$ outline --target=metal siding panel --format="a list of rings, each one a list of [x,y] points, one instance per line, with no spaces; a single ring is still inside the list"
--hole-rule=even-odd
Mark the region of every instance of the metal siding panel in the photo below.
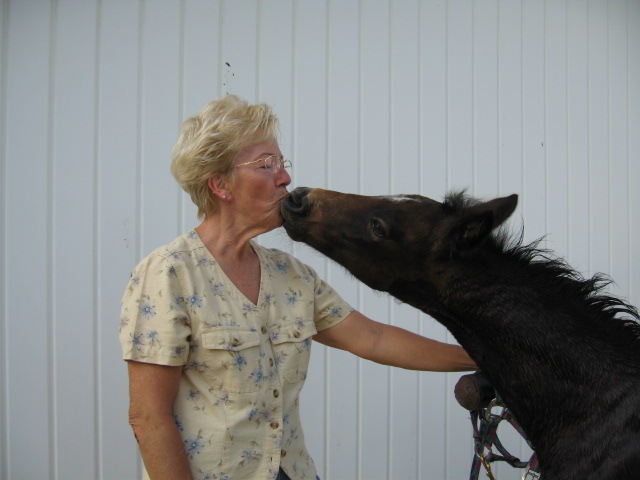
[[[609,164],[609,90],[608,67],[608,30],[607,3],[597,0],[589,0],[588,7],[589,48],[588,63],[588,131],[589,207],[589,270],[587,274],[610,271],[609,256],[610,241],[609,234],[611,227],[609,212],[610,179]]]
[[[257,80],[256,75],[258,47],[257,37],[258,33],[258,6],[255,0],[222,1],[222,19],[220,41],[221,80],[220,95],[229,94],[235,94],[254,102],[257,90]]]
[[[52,129],[54,138],[52,174],[53,180],[52,204],[53,214],[52,250],[53,256],[52,288],[53,304],[52,316],[53,372],[55,464],[55,476],[63,478],[82,478],[97,469],[95,380],[96,366],[94,240],[95,170],[95,130],[97,5],[95,1],[77,2],[73,0],[58,1],[54,42],[55,67],[52,78],[54,111]]]
[[[186,0],[184,6],[184,25],[182,31],[182,81],[181,115],[180,122],[196,114],[204,105],[218,96],[219,91],[218,87],[222,63],[219,57],[220,52],[218,47],[221,17],[220,16],[220,1],[200,0]],[[198,224],[197,209],[186,192],[180,192],[180,231],[185,232]]]
[[[565,258],[568,253],[568,204],[569,200],[568,151],[568,105],[567,101],[568,75],[567,59],[568,51],[566,26],[567,22],[567,6],[565,1],[547,0],[545,4],[545,122],[544,145],[546,164],[546,215],[547,221],[545,231],[539,231],[539,237],[549,231],[548,245]]]
[[[609,2],[608,31],[608,65],[609,97],[608,106],[610,114],[608,127],[610,188],[610,207],[609,211],[611,227],[610,234],[610,265],[608,270],[616,282],[614,290],[625,297],[629,296],[629,282],[630,270],[629,266],[630,250],[629,221],[630,206],[628,200],[630,191],[629,178],[629,165],[631,161],[628,150],[629,146],[628,111],[628,50],[627,41],[628,37],[626,0],[613,0]]]
[[[499,176],[498,159],[498,67],[498,0],[484,2],[483,8],[474,7],[474,39],[473,53],[474,57],[473,74],[474,81],[473,106],[473,135],[474,191],[479,196],[486,197],[498,195]]]
[[[127,371],[117,336],[120,313],[120,301],[132,271],[141,257],[140,240],[141,235],[139,202],[141,130],[140,119],[141,112],[140,71],[141,32],[140,25],[141,5],[137,2],[122,0],[101,3],[99,53],[99,91],[97,107],[98,122],[97,143],[97,248],[96,253],[98,332],[98,393],[97,406],[99,429],[99,478],[103,480],[119,480],[125,478],[139,478],[139,457],[133,433],[128,424],[128,408]]]
[[[500,0],[498,7],[498,19],[499,37],[498,52],[499,152],[499,168],[500,174],[499,189],[502,194],[517,193],[523,193],[523,168],[522,164],[523,150],[523,113],[522,96],[523,92],[522,63],[522,3],[508,0]],[[520,204],[517,211],[523,211]]]
[[[588,18],[585,1],[568,0],[568,8],[571,13],[567,20],[567,65],[568,77],[567,82],[570,87],[567,92],[568,115],[568,132],[567,136],[568,152],[568,176],[571,180],[568,186],[569,213],[568,218],[568,259],[575,268],[585,272],[589,267],[588,239],[589,225],[588,199],[589,191],[588,146],[588,94],[589,90],[588,79]]]
[[[182,86],[180,73],[182,62],[180,46],[182,41],[182,13],[181,4],[172,0],[150,2],[143,3],[142,42],[140,82],[141,94],[141,170],[140,199],[141,252],[144,257],[156,248],[173,240],[180,232],[179,202],[181,195],[180,190],[170,173],[171,150],[177,138],[178,126],[181,120],[181,98]]]
[[[537,1],[523,2],[522,24],[522,94],[523,110],[522,114],[523,134],[523,187],[520,202],[523,210],[525,231],[524,236],[527,241],[535,240],[544,234],[546,225],[545,207],[546,195],[546,168],[544,127],[545,111],[544,52],[544,3]]]
[[[628,70],[627,74],[628,102],[628,147],[629,176],[628,183],[630,189],[628,201],[629,214],[628,221],[629,228],[630,258],[629,298],[636,306],[640,304],[640,244],[637,240],[640,236],[640,160],[640,135],[636,134],[640,131],[640,69],[640,1],[627,0],[628,49],[627,60]]]
[[[51,381],[52,346],[50,340],[51,312],[51,194],[50,167],[52,136],[50,124],[51,102],[50,93],[52,12],[48,4],[13,1],[9,6],[7,39],[5,127],[6,182],[5,201],[6,262],[3,266],[6,276],[5,294],[6,350],[3,354],[6,379],[6,439],[7,479],[45,480],[53,477],[52,407],[54,402]]]
[[[447,72],[448,94],[448,141],[447,164],[449,175],[449,182],[447,187],[456,189],[467,188],[472,193],[474,175],[473,154],[473,101],[474,63],[473,54],[474,50],[473,37],[474,33],[473,22],[473,0],[466,0],[458,2],[448,2],[447,25],[448,30],[447,43],[448,68]]]

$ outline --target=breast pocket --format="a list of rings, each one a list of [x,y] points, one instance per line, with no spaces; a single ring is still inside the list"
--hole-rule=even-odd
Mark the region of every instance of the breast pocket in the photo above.
[[[307,374],[312,340],[312,336],[316,334],[317,331],[313,322],[298,322],[294,324],[284,324],[272,332],[271,338],[281,378],[290,383],[300,382],[305,380]]]
[[[200,361],[204,363],[203,375],[207,378],[215,390],[232,393],[243,393],[257,391],[260,387],[264,378],[264,373],[261,359],[260,340],[259,333],[244,329],[226,327],[202,333],[202,357]]]

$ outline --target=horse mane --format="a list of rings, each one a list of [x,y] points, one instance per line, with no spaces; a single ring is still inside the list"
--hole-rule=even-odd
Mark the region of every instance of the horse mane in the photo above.
[[[524,244],[523,238],[524,232],[523,228],[516,236],[503,228],[499,228],[489,239],[485,246],[505,258],[522,266],[530,274],[527,281],[533,281],[564,303],[570,304],[572,308],[578,307],[572,316],[590,325],[598,331],[612,335],[615,331],[621,343],[631,342],[635,348],[640,348],[640,318],[637,308],[616,296],[606,292],[607,287],[615,282],[607,275],[598,273],[590,278],[585,278],[563,259],[558,257],[550,250],[539,246],[545,237],[540,238],[528,244]],[[477,204],[479,200],[468,196],[464,190],[450,193],[445,197],[443,208],[446,213],[455,215],[467,207]]]

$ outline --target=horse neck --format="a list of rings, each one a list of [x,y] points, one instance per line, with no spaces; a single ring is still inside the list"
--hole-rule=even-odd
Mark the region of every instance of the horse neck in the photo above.
[[[396,283],[392,288],[393,295],[432,316],[448,329],[487,375],[517,416],[522,416],[523,427],[536,437],[536,426],[548,411],[555,411],[559,416],[574,415],[577,404],[565,402],[558,406],[558,395],[573,397],[583,382],[589,383],[594,370],[590,367],[596,359],[581,353],[584,349],[581,338],[572,335],[572,330],[577,328],[568,317],[568,311],[556,311],[548,305],[554,305],[553,300],[544,297],[550,295],[538,283],[528,282],[527,274],[515,267],[492,268],[485,264],[474,266],[465,265],[463,269],[450,268],[437,286],[425,281]],[[562,386],[563,392],[557,393],[558,384]],[[564,407],[568,412],[561,412]]]

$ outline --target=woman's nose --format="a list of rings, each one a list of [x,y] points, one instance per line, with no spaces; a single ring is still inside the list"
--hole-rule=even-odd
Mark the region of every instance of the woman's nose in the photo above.
[[[290,175],[286,168],[283,167],[275,173],[278,180],[278,185],[283,185],[288,186],[291,182],[292,180]]]

